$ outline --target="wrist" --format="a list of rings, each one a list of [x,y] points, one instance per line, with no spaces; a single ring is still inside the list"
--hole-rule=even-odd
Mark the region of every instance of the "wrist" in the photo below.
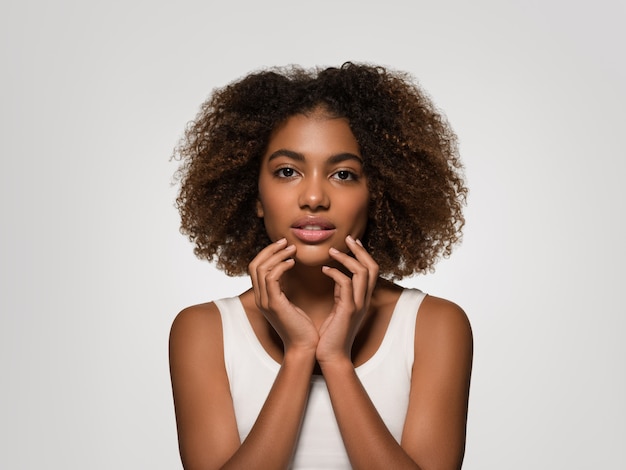
[[[286,349],[284,353],[283,360],[283,365],[287,364],[296,366],[301,367],[305,367],[309,366],[312,368],[315,363],[315,348],[301,347],[292,347]]]
[[[331,359],[321,360],[317,359],[324,376],[335,374],[343,374],[351,372],[355,370],[354,366],[350,357],[338,356]]]

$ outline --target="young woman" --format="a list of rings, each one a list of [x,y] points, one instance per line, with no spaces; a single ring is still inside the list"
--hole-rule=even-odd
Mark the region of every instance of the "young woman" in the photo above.
[[[340,67],[314,71],[293,67],[256,72],[213,93],[187,131],[176,152],[182,161],[178,174],[182,186],[177,201],[184,231],[194,243],[197,256],[213,261],[229,275],[249,274],[253,287],[239,296],[190,307],[176,316],[170,335],[170,362],[181,458],[186,469],[247,468],[277,469],[282,468],[459,469],[463,459],[473,340],[466,315],[456,304],[393,284],[394,279],[431,269],[439,257],[449,255],[463,225],[462,208],[466,196],[454,132],[408,75],[371,66],[347,63]]]

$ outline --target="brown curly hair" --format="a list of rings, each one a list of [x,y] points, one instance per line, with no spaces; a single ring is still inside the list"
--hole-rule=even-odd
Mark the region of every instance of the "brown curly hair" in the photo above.
[[[273,130],[292,115],[309,113],[321,107],[331,116],[346,118],[361,150],[371,198],[368,223],[362,242],[379,265],[381,275],[394,279],[417,273],[431,271],[439,256],[448,257],[460,238],[464,220],[462,212],[467,193],[457,149],[457,139],[444,117],[408,74],[371,65],[346,62],[341,67],[306,69],[296,66],[267,69],[253,73],[214,92],[202,106],[194,121],[190,122],[173,156],[182,161],[175,177],[181,184],[176,203],[181,215],[181,230],[195,245],[194,253],[200,258],[213,261],[230,276],[246,274],[248,263],[270,242],[261,219],[256,216],[256,206],[260,163]]]

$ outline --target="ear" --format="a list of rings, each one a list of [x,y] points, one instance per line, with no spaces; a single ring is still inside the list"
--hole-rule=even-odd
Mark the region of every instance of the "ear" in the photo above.
[[[257,217],[262,218],[264,217],[264,212],[262,204],[260,200],[258,199],[257,198],[256,205],[256,211]]]

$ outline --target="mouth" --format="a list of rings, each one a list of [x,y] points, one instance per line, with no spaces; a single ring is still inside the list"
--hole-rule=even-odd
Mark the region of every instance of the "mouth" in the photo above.
[[[326,219],[315,217],[307,217],[297,221],[291,226],[291,230],[295,237],[304,242],[313,244],[321,242],[331,237],[335,233],[336,229],[334,225]]]

